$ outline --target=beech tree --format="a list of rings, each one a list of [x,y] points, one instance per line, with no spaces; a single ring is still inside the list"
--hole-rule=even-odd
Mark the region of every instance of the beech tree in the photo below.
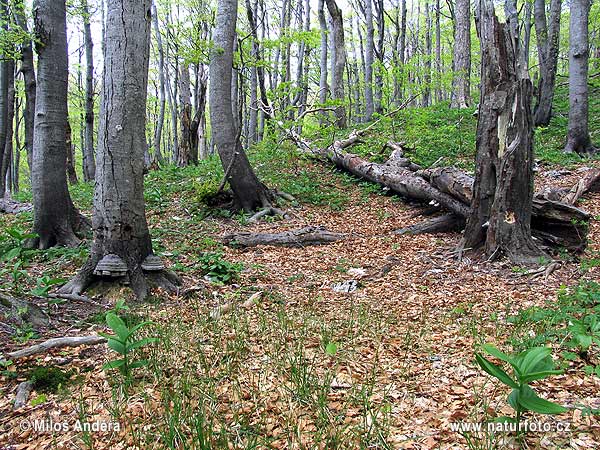
[[[519,70],[518,59],[517,37],[511,34],[511,23],[500,23],[496,17],[492,0],[479,0],[477,14],[478,32],[482,57],[480,107],[478,116],[476,169],[471,208],[461,245],[461,249],[474,249],[483,245],[486,255],[491,259],[503,255],[516,263],[537,263],[544,254],[533,240],[531,233],[531,224],[533,189],[533,119],[531,109],[532,84],[525,70]]]
[[[553,102],[558,59],[560,30],[561,0],[551,0],[550,13],[549,22],[546,18],[546,4],[545,0],[535,0],[534,11],[535,28],[537,37],[538,53],[540,68],[540,77],[537,91],[535,108],[534,113],[534,121],[536,126],[546,126],[550,123]]]
[[[232,106],[232,79],[233,53],[237,15],[237,0],[219,0],[210,56],[209,74],[211,82],[209,88],[210,117],[213,133],[213,141],[222,163],[226,178],[232,189],[236,207],[248,212],[261,208],[270,206],[271,195],[266,187],[260,181],[254,172],[242,147],[240,137],[235,128]]]
[[[326,0],[327,7],[332,19],[332,42],[335,53],[332,59],[332,63],[333,67],[332,74],[331,90],[334,98],[340,102],[345,102],[345,91],[343,81],[343,76],[346,64],[346,55],[343,20],[342,11],[334,0]],[[341,105],[335,109],[336,121],[337,128],[346,128],[346,113],[345,106]]]
[[[66,23],[66,8],[64,0],[35,0],[34,5],[34,16],[36,47],[38,55],[38,79],[36,91],[35,116],[31,178],[34,208],[34,231],[39,236],[29,242],[29,246],[45,249],[55,245],[76,246],[81,242],[76,234],[87,228],[88,222],[74,207],[68,190],[66,173],[67,159],[67,138],[68,116],[67,108],[68,66]]]
[[[64,294],[80,294],[94,281],[128,282],[138,299],[144,299],[148,293],[147,279],[169,290],[174,290],[178,279],[165,269],[159,258],[153,255],[152,244],[146,219],[143,191],[144,152],[146,147],[145,132],[151,13],[151,0],[108,0],[107,5],[107,20],[99,132],[92,226],[94,234],[90,257],[77,275],[59,291]]]
[[[590,0],[571,0],[569,42],[570,47],[569,56],[569,119],[565,152],[576,152],[580,154],[589,154],[598,151],[593,145],[589,133],[588,67],[589,63],[589,46],[588,25],[590,5]]]
[[[83,173],[85,181],[92,181],[95,177],[94,135],[94,72],[93,49],[93,44],[90,21],[90,15],[87,0],[82,0],[82,10],[84,26],[84,35],[86,62],[86,76],[85,99],[85,140],[82,153],[83,157]]]
[[[471,50],[470,27],[471,16],[470,15],[470,0],[456,0],[454,11],[455,22],[454,27],[455,40],[454,45],[454,67],[455,75],[453,80],[452,107],[461,108],[467,107],[471,104],[470,95]]]

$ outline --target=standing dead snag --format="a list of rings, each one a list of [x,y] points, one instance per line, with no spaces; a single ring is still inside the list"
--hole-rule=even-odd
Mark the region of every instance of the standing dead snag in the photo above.
[[[108,6],[107,24],[101,111],[98,138],[96,181],[94,195],[93,229],[94,237],[90,257],[77,276],[59,290],[61,294],[80,294],[93,281],[120,282],[129,284],[139,300],[144,299],[148,293],[147,279],[169,290],[174,290],[178,281],[175,275],[164,270],[164,266],[152,253],[152,244],[146,219],[143,190],[144,153],[146,145],[145,127],[146,123],[146,103],[150,36],[151,0],[109,0]]]
[[[533,191],[533,128],[531,106],[532,84],[525,72],[518,70],[516,37],[511,35],[510,25],[498,22],[492,0],[480,0],[478,7],[478,29],[481,45],[482,63],[480,107],[478,117],[476,171],[471,208],[461,245],[463,249],[485,246],[485,253],[491,258],[503,253],[516,263],[536,263],[544,253],[533,240],[531,233],[531,222]]]

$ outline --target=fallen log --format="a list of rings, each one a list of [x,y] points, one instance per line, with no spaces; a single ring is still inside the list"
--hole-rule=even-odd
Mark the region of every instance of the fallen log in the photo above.
[[[446,215],[397,231],[402,234],[413,234],[452,231],[460,228],[462,222],[469,216],[473,185],[473,177],[454,167],[442,167],[423,169],[411,163],[409,159],[404,156],[402,146],[388,142],[387,147],[393,149],[391,156],[384,164],[367,161],[358,155],[347,152],[347,148],[355,144],[372,127],[370,126],[360,131],[354,131],[345,139],[336,141],[325,149],[316,148],[292,131],[288,131],[288,135],[297,145],[301,152],[326,160],[338,167],[366,180],[385,186],[394,192],[408,198],[438,205],[451,214]],[[587,191],[600,187],[600,169],[594,169],[589,172],[570,190],[557,190],[550,196],[541,192],[534,197],[531,228],[533,236],[548,246],[562,246],[571,251],[580,251],[586,246],[587,224],[591,215],[574,206],[577,198]]]
[[[22,203],[9,199],[0,199],[0,213],[15,214],[26,211],[33,211],[33,205],[29,203]]]
[[[309,226],[301,229],[277,233],[255,233],[245,232],[228,234],[221,237],[221,241],[228,246],[237,247],[251,247],[264,245],[279,246],[301,247],[311,245],[319,245],[332,243],[347,238],[346,234],[332,232],[322,227]]]
[[[0,293],[0,312],[5,311],[20,324],[26,322],[30,323],[33,327],[38,328],[47,327],[50,323],[50,318],[42,309],[33,303],[22,300]]]
[[[465,219],[452,213],[448,213],[414,225],[394,231],[394,234],[404,235],[405,234],[409,235],[428,234],[450,232],[459,232],[465,227]]]
[[[6,360],[12,360],[26,357],[45,352],[53,348],[71,347],[75,347],[83,345],[95,345],[106,342],[106,338],[96,335],[92,335],[88,336],[62,337],[49,339],[43,342],[23,349],[8,353],[4,357],[0,356],[0,362],[4,362]]]

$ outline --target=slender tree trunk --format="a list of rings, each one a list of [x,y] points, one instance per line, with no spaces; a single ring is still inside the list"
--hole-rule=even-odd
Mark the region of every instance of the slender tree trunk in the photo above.
[[[550,22],[547,24],[546,13],[545,0],[535,0],[534,8],[535,26],[537,38],[540,69],[540,77],[537,92],[537,100],[534,112],[534,122],[536,126],[547,126],[551,118],[557,68],[559,47],[561,4],[561,0],[551,0],[550,13]]]
[[[270,204],[270,195],[266,188],[258,179],[252,169],[235,130],[232,106],[231,84],[233,61],[233,50],[237,17],[237,0],[219,0],[217,9],[216,22],[212,42],[212,46],[209,70],[210,82],[209,90],[210,114],[214,142],[222,163],[228,181],[233,191],[237,206],[246,211],[251,211]]]
[[[423,106],[428,107],[431,102],[431,83],[432,49],[432,39],[431,34],[432,30],[430,6],[428,0],[425,3],[425,18],[426,22],[425,51],[424,76],[423,101]]]
[[[87,0],[82,0],[82,10],[84,21],[84,34],[86,61],[86,77],[85,100],[85,142],[83,146],[83,171],[84,181],[88,182],[95,179],[94,136],[94,73],[93,50],[93,42],[90,21],[90,15]]]
[[[335,55],[333,59],[334,71],[333,69],[331,87],[334,99],[342,103],[337,107],[335,112],[336,116],[336,126],[339,128],[346,128],[346,111],[343,103],[345,100],[343,77],[346,61],[346,55],[342,11],[337,5],[335,0],[326,0],[327,7],[332,18],[332,32],[335,51]]]
[[[511,23],[501,24],[496,17],[492,0],[478,0],[478,31],[480,39],[482,59],[480,108],[478,118],[476,171],[471,209],[463,237],[462,248],[476,248],[484,244],[486,255],[491,259],[505,254],[513,263],[537,263],[543,254],[531,237],[531,222],[533,191],[533,120],[530,106],[532,85],[525,71],[519,70],[518,61],[517,37],[511,33]]]
[[[439,102],[443,101],[443,97],[441,81],[442,71],[441,46],[441,36],[440,19],[441,13],[440,0],[436,0],[435,9],[435,39],[436,43],[435,48],[435,60],[436,82],[435,81],[436,89],[436,94],[435,92],[436,101]]]
[[[93,222],[94,238],[89,259],[76,277],[60,290],[64,293],[80,293],[95,279],[127,280],[139,300],[144,299],[148,293],[146,278],[152,274],[143,271],[142,263],[153,251],[145,214],[143,189],[144,153],[147,146],[145,132],[151,13],[151,0],[108,0],[106,36],[103,82],[101,94],[102,103],[97,154],[99,162],[96,173]],[[171,278],[163,282],[163,287],[172,288]],[[109,258],[113,264],[105,264]]]
[[[26,40],[21,46],[21,70],[24,80],[25,103],[24,114],[25,144],[27,155],[28,164],[31,171],[32,165],[33,137],[35,113],[36,93],[36,78],[33,59],[33,48],[30,40]],[[14,18],[17,24],[25,34],[29,34],[26,18],[25,17],[23,0],[18,0],[13,11]]]
[[[72,129],[68,120],[67,119],[66,128],[66,156],[67,154],[66,163],[66,170],[68,181],[70,185],[74,185],[78,183],[78,179],[75,167],[74,158],[74,146],[72,140]]]
[[[373,12],[372,9],[372,0],[365,0],[365,12],[366,30],[365,53],[365,65],[364,69],[365,91],[365,122],[371,122],[374,111],[373,84],[373,78],[374,42]]]
[[[183,168],[191,163],[196,165],[197,161],[193,161],[192,155],[192,150],[194,146],[195,134],[192,129],[192,110],[190,85],[189,66],[183,63],[180,68],[179,83],[179,92],[181,108],[180,109],[180,136],[178,141],[179,145],[178,154],[178,165]]]
[[[85,223],[73,205],[68,191],[66,173],[67,149],[66,145],[68,117],[67,105],[68,69],[66,22],[66,8],[64,0],[34,0],[34,18],[39,79],[37,85],[32,166],[32,186],[34,209],[34,231],[39,236],[30,242],[30,246],[45,249],[55,245],[76,246],[80,241],[76,234]]]
[[[15,65],[13,60],[8,60],[7,63],[8,86],[7,93],[6,132],[5,145],[3,159],[0,163],[0,177],[5,181],[5,190],[8,195],[11,189],[11,179],[10,175],[13,152],[13,130],[15,98]],[[4,191],[0,191],[0,198],[4,197],[5,193]]]
[[[162,42],[162,38],[159,27],[156,5],[153,2],[152,7],[153,24],[155,36],[157,44],[158,55],[159,87],[159,100],[160,106],[158,119],[155,125],[154,136],[154,159],[160,163],[162,163],[163,159],[161,144],[162,134],[164,125],[166,104],[165,73],[166,68],[165,65],[164,51]]]
[[[4,197],[5,191],[5,185],[6,179],[4,175],[3,167],[7,136],[8,124],[8,101],[9,81],[11,76],[10,71],[10,62],[8,56],[3,54],[0,63],[0,199]],[[8,32],[8,20],[7,0],[0,0],[0,25],[4,33]]]
[[[385,34],[385,28],[384,7],[383,0],[373,0],[375,9],[375,14],[378,32],[375,53],[378,63],[375,68],[374,73],[375,84],[374,91],[375,111],[379,114],[383,114],[383,78],[385,70],[384,66],[385,52],[384,42]]]
[[[527,71],[529,67],[529,57],[531,37],[532,20],[531,19],[533,6],[531,2],[527,1],[524,6],[525,10],[524,14],[523,37],[521,49],[521,54],[520,58],[522,67]]]
[[[593,153],[597,150],[592,144],[589,132],[588,77],[589,52],[588,39],[588,27],[590,4],[589,0],[571,0],[569,42],[570,46],[569,59],[569,101],[570,105],[567,138],[565,152],[576,152],[580,154],[588,154]]]
[[[470,94],[471,50],[470,27],[470,0],[456,0],[455,13],[455,32],[454,55],[454,67],[455,75],[453,81],[453,86],[452,107],[459,108],[467,108],[471,103]]]

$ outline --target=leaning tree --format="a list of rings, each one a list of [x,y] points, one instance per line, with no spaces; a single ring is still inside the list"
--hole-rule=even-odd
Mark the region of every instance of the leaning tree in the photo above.
[[[536,263],[544,254],[533,239],[531,233],[531,224],[533,189],[533,120],[531,108],[532,84],[525,69],[519,68],[516,38],[511,32],[510,24],[500,23],[496,17],[492,0],[479,0],[476,18],[481,45],[482,60],[480,106],[478,117],[476,171],[471,208],[461,245],[463,249],[485,246],[485,252],[491,259],[503,254],[516,263]]]
[[[36,88],[36,97],[31,176],[34,210],[34,232],[39,236],[29,242],[29,246],[45,249],[55,245],[75,246],[81,242],[76,234],[89,226],[88,222],[75,208],[69,194],[66,175],[68,114],[67,109],[68,71],[68,62],[65,0],[35,0],[33,6],[36,46],[38,57],[38,80]]]
[[[175,275],[165,270],[162,261],[153,254],[151,239],[146,219],[143,190],[144,154],[146,143],[145,132],[151,13],[151,0],[108,0],[107,6],[106,36],[104,54],[104,67],[95,182],[93,221],[94,238],[89,259],[77,275],[60,290],[61,294],[79,294],[95,281],[129,284],[139,300],[148,295],[148,280],[171,291],[178,280]]]
[[[242,147],[240,137],[235,128],[232,106],[232,94],[231,89],[232,83],[233,49],[237,16],[238,0],[219,0],[217,9],[216,22],[212,40],[209,69],[210,83],[209,90],[210,116],[213,133],[213,140],[225,171],[225,177],[232,189],[236,206],[248,212],[261,208],[270,207],[272,195],[256,176]]]

